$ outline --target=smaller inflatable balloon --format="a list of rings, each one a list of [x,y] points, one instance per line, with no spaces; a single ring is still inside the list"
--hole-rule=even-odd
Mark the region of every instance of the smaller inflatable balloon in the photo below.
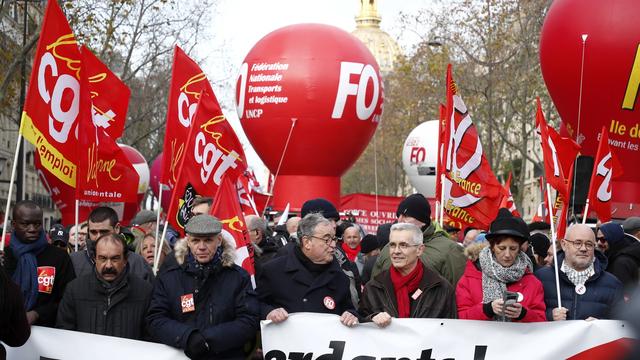
[[[150,186],[157,199],[160,193],[159,192],[160,181],[162,174],[163,152],[161,152],[152,163],[150,174]],[[161,205],[164,210],[168,210],[172,193],[173,192],[165,187],[162,194],[162,198]]]
[[[427,198],[433,198],[435,195],[436,171],[438,152],[438,142],[439,122],[435,120],[424,122],[412,130],[404,143],[402,155],[403,168],[408,177],[413,187]]]

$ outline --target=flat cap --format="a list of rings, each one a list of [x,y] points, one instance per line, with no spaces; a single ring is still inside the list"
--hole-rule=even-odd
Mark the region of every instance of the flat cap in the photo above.
[[[135,216],[132,220],[131,223],[133,225],[140,225],[151,222],[157,221],[157,214],[154,212],[150,210],[140,210]]]
[[[638,230],[640,229],[640,217],[634,216],[626,219],[622,224],[625,233],[633,233]]]
[[[210,215],[206,214],[201,214],[193,217],[189,220],[185,227],[185,232],[190,235],[197,236],[207,236],[219,234],[222,230],[222,223],[216,218]]]

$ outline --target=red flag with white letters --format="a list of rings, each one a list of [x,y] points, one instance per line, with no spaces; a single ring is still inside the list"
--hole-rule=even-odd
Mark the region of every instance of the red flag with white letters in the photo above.
[[[504,186],[504,194],[501,201],[500,208],[507,208],[514,216],[521,217],[521,216],[515,205],[515,204],[510,188],[511,183],[512,179],[512,173],[510,172],[506,182]]]
[[[458,93],[453,77],[450,63],[447,70],[447,102],[446,125],[444,141],[444,157],[443,161],[445,170],[444,189],[442,196],[446,213],[452,221],[456,222],[457,227],[462,228],[472,226],[486,230],[497,215],[503,192],[502,186],[495,176],[483,152],[482,146],[476,128],[462,99]]]
[[[611,220],[611,208],[612,186],[611,180],[616,178],[622,175],[623,169],[609,145],[609,141],[608,134],[605,127],[603,127],[599,138],[600,142],[594,164],[589,190],[588,197],[589,209],[595,211],[599,220],[603,223]]]
[[[136,202],[139,179],[139,175],[122,150],[107,132],[113,123],[112,134],[117,135],[121,123],[123,127],[129,98],[118,100],[113,96],[106,96],[118,88],[111,88],[108,83],[102,83],[107,80],[114,86],[120,85],[128,90],[126,86],[118,79],[92,54],[88,48],[83,47],[81,53],[81,81],[80,112],[78,128],[81,135],[79,142],[79,156],[78,177],[76,183],[77,199],[99,202]],[[123,121],[114,121],[117,113]],[[126,90],[121,96],[129,96]]]
[[[204,89],[200,94],[196,112],[193,117],[190,131],[185,140],[184,154],[178,167],[179,171],[167,214],[167,218],[170,224],[181,233],[184,233],[184,227],[191,216],[192,203],[196,196],[214,197],[225,174],[234,185],[238,178],[247,168],[245,155],[240,142],[221,110],[215,95]]]
[[[250,243],[250,240],[242,212],[236,187],[229,176],[225,175],[215,195],[215,199],[211,209],[211,214],[220,220],[223,225],[223,237],[225,237],[225,241],[233,242],[236,250],[236,256],[235,263],[245,269],[252,276],[252,282],[255,288],[254,274],[255,276],[253,247]]]
[[[162,168],[162,174],[160,183],[168,186],[172,189],[176,184],[179,171],[179,165],[185,153],[191,124],[196,110],[201,91],[205,90],[210,94],[214,93],[207,78],[196,62],[187,56],[177,45],[174,50],[172,77],[169,89],[168,104],[164,144],[164,154]]]

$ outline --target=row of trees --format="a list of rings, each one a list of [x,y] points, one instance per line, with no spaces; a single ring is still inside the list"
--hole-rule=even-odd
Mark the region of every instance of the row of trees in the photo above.
[[[535,98],[540,95],[547,111],[547,118],[552,124],[559,119],[548,96],[541,74],[538,52],[539,33],[552,0],[458,0],[443,2],[439,7],[404,16],[403,31],[411,31],[420,34],[422,39],[409,54],[400,58],[394,71],[385,78],[385,104],[383,118],[375,138],[357,163],[343,178],[343,192],[375,192],[374,173],[374,157],[377,161],[378,175],[378,193],[388,195],[407,194],[407,180],[403,170],[401,156],[403,144],[410,131],[423,121],[439,119],[439,104],[445,102],[445,79],[447,63],[453,63],[455,79],[480,135],[486,155],[496,174],[504,179],[511,170],[514,174],[512,189],[518,206],[523,199],[525,186],[525,168],[532,169],[540,164],[542,159],[529,149],[535,144]]]

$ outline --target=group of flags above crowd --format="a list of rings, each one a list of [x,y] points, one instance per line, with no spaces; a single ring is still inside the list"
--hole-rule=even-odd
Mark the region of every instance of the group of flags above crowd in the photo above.
[[[78,201],[103,202],[136,202],[137,173],[116,142],[123,132],[130,91],[86,46],[79,46],[63,13],[55,0],[50,0],[46,9],[23,114],[20,133],[37,148],[36,166],[42,174],[41,178],[59,209],[78,206]],[[168,101],[161,185],[172,190],[172,198],[166,212],[168,222],[181,233],[189,218],[192,202],[197,196],[214,197],[213,213],[223,221],[226,230],[235,237],[237,247],[247,247],[243,213],[259,214],[252,196],[254,182],[241,144],[221,110],[207,77],[195,62],[176,46]],[[498,181],[484,155],[477,131],[452,77],[452,69],[450,64],[447,70],[447,91],[446,106],[441,106],[439,142],[439,158],[436,191],[438,205],[436,216],[441,222],[445,216],[458,227],[488,228],[500,207],[507,207],[517,214],[509,188],[511,175],[505,187]],[[537,105],[536,128],[540,136],[547,184],[558,193],[555,202],[545,195],[546,208],[554,215],[550,218],[560,237],[566,224],[574,162],[581,147],[572,140],[561,136],[545,122],[539,99]],[[607,134],[603,128],[589,193],[589,205],[601,221],[610,220],[611,178],[622,173],[608,145]]]
[[[453,80],[451,65],[447,69],[447,105],[441,107],[439,142],[439,157],[436,190],[436,199],[441,204],[439,214],[442,220],[445,214],[452,223],[461,229],[471,226],[476,228],[487,229],[490,223],[496,216],[499,208],[505,207],[511,210],[514,215],[520,216],[515,207],[510,189],[511,173],[504,187],[498,181],[483,153],[482,145],[475,126]],[[569,205],[572,188],[575,161],[580,151],[580,146],[570,138],[561,137],[552,127],[547,124],[543,114],[540,100],[538,97],[535,125],[542,149],[545,175],[548,187],[541,186],[544,191],[544,215],[538,220],[552,223],[557,238],[562,238],[566,229]],[[585,219],[590,209],[596,213],[599,220],[605,223],[611,219],[611,180],[622,175],[622,169],[609,145],[606,129],[603,127],[599,138],[600,142],[591,179],[586,207],[583,215]],[[556,201],[551,201],[549,186],[557,191]]]

